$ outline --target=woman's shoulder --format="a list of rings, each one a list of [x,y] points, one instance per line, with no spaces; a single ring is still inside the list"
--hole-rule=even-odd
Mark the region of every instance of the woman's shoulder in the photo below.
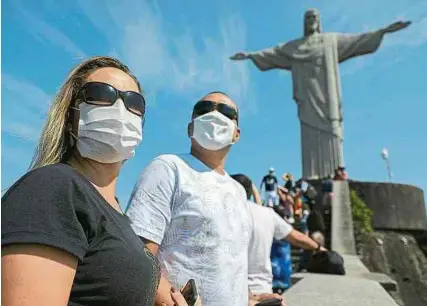
[[[64,163],[58,163],[50,165],[49,165],[34,169],[29,171],[25,176],[35,176],[46,177],[44,176],[59,178],[70,178],[75,177],[79,174],[69,165]]]

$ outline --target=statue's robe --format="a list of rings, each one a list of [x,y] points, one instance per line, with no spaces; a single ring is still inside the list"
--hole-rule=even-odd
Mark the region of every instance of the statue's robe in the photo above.
[[[344,166],[343,150],[342,146],[343,138],[342,122],[343,118],[339,67],[339,63],[356,56],[375,52],[380,45],[384,34],[380,31],[352,35],[336,33],[316,33],[310,36],[284,43],[272,48],[249,53],[250,58],[259,70],[263,71],[276,68],[290,70],[292,74],[293,86],[293,97],[298,106],[298,114],[301,126],[302,161],[303,167],[303,178],[309,178],[324,177],[333,173],[338,166]]]

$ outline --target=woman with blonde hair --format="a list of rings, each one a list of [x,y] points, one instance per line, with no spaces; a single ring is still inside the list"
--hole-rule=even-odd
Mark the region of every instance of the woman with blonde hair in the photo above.
[[[290,191],[294,188],[293,175],[287,172],[284,175],[283,173],[282,179],[283,179],[285,183],[284,187],[288,190]]]
[[[109,57],[93,57],[75,67],[55,97],[29,172],[17,181],[2,198],[2,300],[5,305],[146,305],[153,305],[159,278],[158,263],[130,227],[129,220],[122,212],[115,194],[116,183],[122,163],[133,156],[142,138],[142,128],[145,115],[145,102],[139,82],[126,66],[119,61]],[[179,293],[173,291],[172,295],[179,305],[186,305]]]

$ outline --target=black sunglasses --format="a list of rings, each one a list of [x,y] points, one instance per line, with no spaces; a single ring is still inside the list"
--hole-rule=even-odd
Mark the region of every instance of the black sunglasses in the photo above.
[[[232,120],[236,120],[238,123],[238,114],[237,110],[229,105],[223,103],[215,102],[207,100],[202,100],[198,102],[194,105],[193,112],[193,116],[200,116],[213,111],[215,110],[219,112],[228,118]]]
[[[144,97],[140,94],[136,92],[132,91],[128,91],[124,92],[119,90],[112,86],[112,85],[100,82],[89,82],[84,84],[81,90],[81,96],[82,100],[88,104],[100,106],[110,106],[114,105],[119,98],[121,98],[127,110],[132,113],[140,117],[143,117],[145,113],[145,107],[146,105]]]

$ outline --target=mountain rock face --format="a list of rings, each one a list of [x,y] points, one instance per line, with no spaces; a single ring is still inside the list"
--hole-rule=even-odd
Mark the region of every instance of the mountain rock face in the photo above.
[[[412,306],[427,306],[427,258],[421,247],[412,233],[407,233],[391,231],[376,231],[372,233],[363,235],[357,239],[357,250],[363,262],[371,272],[385,273],[397,282],[399,291],[392,295],[399,305]]]

